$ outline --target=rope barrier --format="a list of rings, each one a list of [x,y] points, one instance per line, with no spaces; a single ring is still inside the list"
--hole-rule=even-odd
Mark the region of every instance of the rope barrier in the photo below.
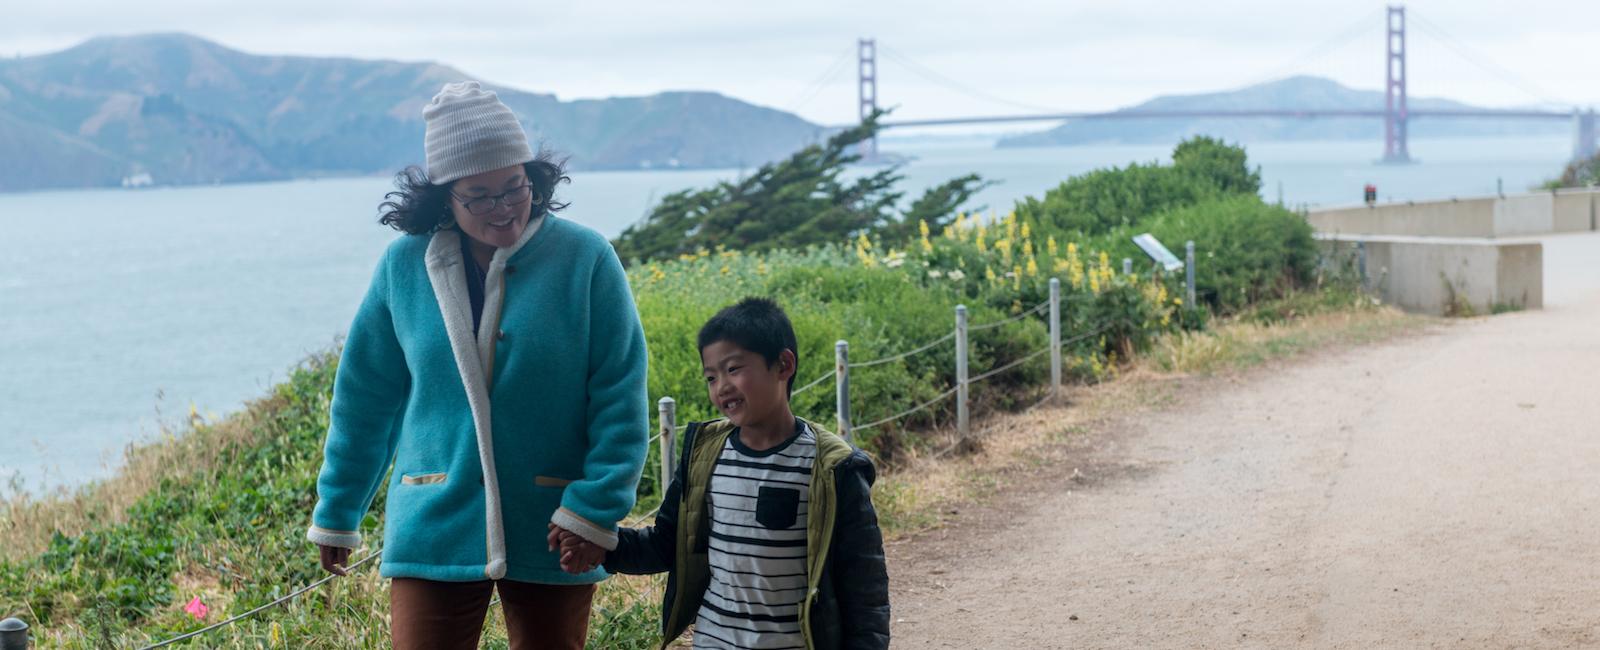
[[[321,586],[340,576],[330,574],[275,600],[217,623],[141,648],[141,650],[153,650],[194,638],[279,606]],[[886,418],[852,428],[860,430],[872,428],[895,421],[925,409],[956,394],[957,386],[911,408]],[[953,332],[916,349],[893,356],[857,364],[849,364],[854,369],[893,362],[930,349],[954,337]],[[1050,345],[968,380],[968,385],[976,383],[1016,367],[1050,351]],[[969,332],[990,329],[1021,320],[1048,308],[1049,302],[1045,301],[1018,315],[996,322],[968,327]],[[1094,330],[1062,341],[1063,346],[1102,334],[1118,323],[1107,323]],[[820,384],[836,374],[830,371],[793,392],[798,394]],[[379,556],[379,549],[346,567],[347,571],[358,568]],[[633,520],[634,525],[655,517],[661,511],[659,505],[648,514]],[[1049,394],[1025,410],[1031,410],[1054,397]],[[664,431],[657,433],[653,439],[660,440],[666,435]],[[675,427],[673,431],[682,431],[688,428],[687,424]],[[500,600],[496,596],[491,606]]]
[[[864,362],[847,364],[851,368],[865,368],[892,362],[900,360],[930,349],[954,338],[956,333],[954,330],[941,337],[921,347],[902,353],[892,356]]]
[[[979,325],[968,325],[968,331],[971,332],[981,331],[998,327],[1007,324],[1018,321],[1040,312],[1048,308],[1049,304],[1048,299],[1033,307],[1026,311],[1006,319],[985,324]]]
[[[821,383],[825,380],[835,376],[835,372],[831,370],[829,372],[821,376],[798,389],[795,390],[790,396],[797,395]]]
[[[323,578],[264,605],[206,627],[148,646],[144,646],[141,650],[151,650],[164,647],[175,643],[196,637],[232,624],[238,621],[283,604],[340,576],[331,573]],[[360,560],[346,567],[347,572],[356,568],[379,556],[379,551],[375,550]]]
[[[968,384],[974,384],[1005,371],[1009,370],[1050,351],[1050,346],[1047,346],[1020,358],[1015,360],[1003,366],[998,367],[972,378],[968,379]]]
[[[856,426],[852,426],[853,430],[867,429],[875,427],[898,419],[924,409],[955,394],[958,388],[953,388],[936,397],[917,406],[890,417],[879,420],[868,424]]]

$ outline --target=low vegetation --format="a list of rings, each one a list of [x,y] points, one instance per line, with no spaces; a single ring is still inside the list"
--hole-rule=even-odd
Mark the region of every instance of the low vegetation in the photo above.
[[[1172,165],[1135,165],[1077,177],[1003,216],[955,212],[984,182],[975,175],[952,180],[901,211],[892,167],[845,182],[840,175],[859,129],[769,166],[744,181],[668,196],[644,223],[618,238],[650,347],[649,398],[675,397],[681,422],[710,417],[693,334],[716,309],[747,295],[776,295],[791,314],[800,338],[800,387],[820,382],[795,396],[796,412],[827,422],[834,412],[831,377],[835,340],[846,340],[856,362],[895,356],[938,341],[926,351],[851,372],[851,401],[856,423],[877,420],[937,397],[954,383],[954,343],[940,340],[952,330],[956,305],[966,305],[972,325],[1008,323],[972,331],[970,364],[974,375],[1028,356],[1048,344],[1047,314],[1035,308],[1048,299],[1050,278],[1060,280],[1066,378],[1081,384],[1101,382],[1143,352],[1188,369],[1228,355],[1202,350],[1200,329],[1212,318],[1273,320],[1267,304],[1291,317],[1322,302],[1360,304],[1360,294],[1319,291],[1310,232],[1294,215],[1259,201],[1259,175],[1247,169],[1243,150],[1204,137],[1179,145]],[[123,475],[70,496],[37,501],[19,497],[0,508],[0,614],[24,616],[50,647],[134,646],[169,637],[266,603],[323,576],[303,535],[313,502],[337,354],[330,352],[305,361],[265,398],[218,422],[195,415],[179,434],[132,451]],[[386,592],[371,567],[207,637],[203,645],[238,647],[372,647],[387,642]],[[596,604],[591,647],[640,649],[655,644],[658,579],[607,580]],[[899,461],[950,452],[933,432],[953,417],[950,400],[857,434],[856,442],[876,454],[891,474]],[[1143,261],[1123,274],[1119,257],[1139,257],[1127,238],[1150,231],[1172,246],[1192,238],[1200,249],[1197,305],[1184,305],[1179,276],[1160,273]],[[1048,357],[1041,355],[972,387],[979,413],[1013,411],[1035,399],[1048,376]],[[891,531],[931,524],[928,503],[902,480],[889,479],[877,491]],[[652,450],[639,492],[640,513],[658,504],[659,455]],[[382,525],[381,495],[362,527],[377,541]],[[204,621],[184,609],[196,598],[210,609]],[[503,627],[492,624],[488,644],[504,646]]]

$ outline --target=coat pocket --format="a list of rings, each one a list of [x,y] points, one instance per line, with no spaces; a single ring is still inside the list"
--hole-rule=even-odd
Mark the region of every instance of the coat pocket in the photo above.
[[[554,488],[563,488],[571,484],[574,480],[541,475],[534,478],[535,485],[539,487]]]
[[[410,474],[402,474],[401,481],[401,485],[420,485],[441,484],[445,482],[447,478],[447,473],[438,473]]]
[[[788,529],[794,526],[797,516],[800,492],[793,488],[761,486],[758,492],[755,519],[763,526],[770,529]]]

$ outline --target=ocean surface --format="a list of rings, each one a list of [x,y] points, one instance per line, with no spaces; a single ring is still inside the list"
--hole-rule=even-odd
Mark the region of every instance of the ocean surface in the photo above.
[[[192,408],[202,416],[218,417],[261,395],[299,361],[334,344],[349,323],[379,254],[397,234],[375,223],[377,205],[392,185],[387,176],[202,187],[0,194],[0,496],[8,482],[34,492],[82,483],[113,472],[125,448],[187,420]],[[1523,190],[1558,174],[1571,149],[1569,139],[1537,138],[1412,140],[1411,147],[1420,164],[1378,166],[1379,142],[1246,142],[1251,164],[1261,166],[1264,198],[1297,207],[1359,203],[1363,184],[1374,183],[1385,201],[1463,197]],[[1039,196],[1071,175],[1101,167],[1168,159],[1171,146],[1090,146],[998,150],[989,137],[886,139],[881,149],[906,157],[903,186],[909,197],[950,178],[973,172],[1001,182],[976,196],[973,205],[1003,213],[1020,197]],[[737,177],[749,169],[678,171],[578,172],[557,196],[572,203],[564,215],[612,237],[636,221],[664,194]]]

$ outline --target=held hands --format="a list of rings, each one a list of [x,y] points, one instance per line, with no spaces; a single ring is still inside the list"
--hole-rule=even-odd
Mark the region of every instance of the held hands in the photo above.
[[[593,569],[604,561],[606,553],[605,549],[588,541],[574,533],[552,523],[548,525],[550,531],[547,539],[550,551],[556,551],[559,546],[561,568],[569,573],[582,573]]]
[[[588,572],[604,561],[606,550],[565,529],[549,524],[550,532],[547,539],[550,551],[560,549],[562,569],[573,574]],[[341,576],[347,576],[347,565],[351,553],[350,549],[341,547],[318,545],[320,564],[325,571]]]

